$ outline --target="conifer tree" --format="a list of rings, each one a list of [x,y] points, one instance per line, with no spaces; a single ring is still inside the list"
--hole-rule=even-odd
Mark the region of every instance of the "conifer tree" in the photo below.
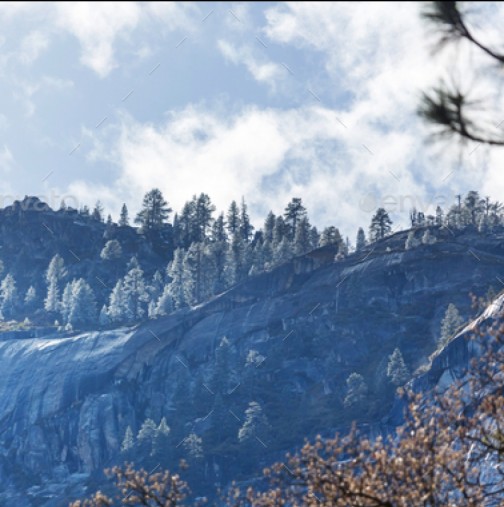
[[[245,412],[245,420],[238,433],[238,438],[241,443],[253,443],[258,445],[258,449],[261,449],[261,445],[266,445],[265,441],[267,438],[270,428],[267,418],[264,414],[261,406],[258,402],[252,401],[249,404]]]
[[[120,214],[119,222],[119,226],[124,227],[129,225],[129,218],[128,209],[125,203],[123,203]]]
[[[274,250],[287,235],[288,237],[288,228],[282,216],[277,216],[275,220],[275,226],[273,232],[273,241],[272,246]]]
[[[229,208],[227,215],[227,226],[230,237],[233,238],[239,233],[241,225],[240,215],[240,211],[236,201],[233,200]]]
[[[103,217],[104,209],[99,199],[96,203],[92,213],[91,216],[93,219],[101,222],[103,221]]]
[[[57,312],[59,309],[59,284],[66,274],[63,260],[57,253],[52,259],[46,272],[46,280],[48,285],[46,298],[44,302],[44,307],[47,312]]]
[[[2,281],[0,285],[0,312],[4,319],[10,319],[15,316],[18,302],[18,296],[17,292],[16,283],[14,277],[9,273]]]
[[[365,399],[368,391],[368,388],[364,380],[363,376],[355,372],[350,374],[346,381],[347,387],[347,394],[344,400],[344,406],[348,408],[356,405],[360,405]]]
[[[366,240],[364,230],[360,227],[359,227],[357,235],[356,244],[356,250],[357,252],[362,250],[366,245]]]
[[[318,248],[320,239],[320,235],[317,228],[318,227],[312,226],[310,230],[310,235],[311,249],[315,249]]]
[[[401,351],[397,347],[389,357],[387,368],[387,375],[392,383],[396,386],[402,386],[409,380],[410,376],[408,369],[404,361]]]
[[[118,323],[123,322],[127,319],[126,304],[126,295],[123,289],[123,280],[119,279],[113,289],[110,295],[109,300],[108,315],[112,323]]]
[[[174,303],[170,285],[168,283],[164,288],[162,293],[157,301],[155,309],[153,313],[154,316],[163,316],[167,315],[172,312],[176,308]]]
[[[463,320],[457,308],[454,304],[450,303],[448,306],[443,319],[441,323],[440,344],[445,346],[463,324]]]
[[[292,241],[295,237],[297,225],[302,218],[306,216],[306,209],[302,203],[302,199],[295,197],[289,203],[285,209],[284,217],[287,227],[289,239]]]
[[[146,305],[149,298],[144,279],[144,274],[135,257],[133,257],[129,264],[129,270],[124,278],[122,286],[124,293],[126,308],[125,307],[126,319],[129,321],[137,321],[143,318],[146,312]]]
[[[206,240],[208,233],[213,222],[213,213],[215,210],[215,206],[211,202],[210,198],[206,193],[201,193],[195,202],[195,225],[196,237],[193,238],[194,241],[203,242]]]
[[[34,310],[37,304],[37,296],[36,289],[32,286],[30,286],[27,291],[25,295],[24,302],[24,308],[26,312],[30,312]]]
[[[292,258],[293,254],[293,247],[287,236],[284,236],[283,238],[274,250],[273,255],[273,265],[278,266],[286,262]]]
[[[239,228],[242,239],[247,244],[250,240],[253,234],[254,227],[252,226],[247,210],[247,206],[244,198],[242,197],[241,207],[240,212],[240,221]]]
[[[231,242],[229,245],[226,257],[227,257],[225,269],[225,278],[228,285],[234,285],[243,279],[247,275],[246,266],[246,246],[240,234],[235,234],[232,238]]]
[[[116,260],[122,258],[122,248],[118,240],[114,239],[108,241],[104,246],[100,254],[101,259],[106,260]]]
[[[303,216],[298,222],[296,226],[296,231],[294,239],[294,255],[303,255],[311,250],[310,229],[310,224],[307,217]]]
[[[270,211],[267,216],[264,226],[264,239],[265,241],[269,241],[271,244],[273,241],[274,233],[276,221],[276,216],[272,213],[274,212]]]
[[[369,234],[371,241],[376,241],[383,238],[391,232],[391,228],[392,222],[387,212],[384,208],[379,208],[375,214],[372,218],[370,227]]]
[[[136,438],[138,446],[142,453],[145,458],[151,456],[153,451],[154,443],[157,433],[157,426],[154,421],[150,418],[146,418],[143,422],[138,433]]]
[[[174,257],[167,270],[167,275],[171,280],[169,284],[169,289],[175,308],[178,309],[182,307],[186,304],[184,292],[184,252],[180,247],[174,251]]]
[[[198,460],[202,459],[204,455],[203,452],[203,439],[194,433],[190,433],[183,441],[183,446],[188,455],[191,460]]]
[[[130,451],[134,446],[135,445],[134,436],[132,431],[131,426],[128,425],[125,432],[121,447],[121,452],[125,453]]]
[[[81,278],[71,283],[71,302],[68,315],[68,323],[74,328],[81,325],[86,325],[96,322],[96,304],[94,292],[84,279]]]
[[[172,210],[168,205],[159,189],[155,188],[145,194],[142,205],[142,209],[137,215],[135,222],[139,224],[144,230],[153,230],[161,228],[168,218]]]
[[[340,233],[339,229],[333,226],[330,226],[325,228],[322,232],[320,239],[320,246],[333,245],[338,245],[338,250],[342,248],[343,244],[343,240]]]
[[[152,454],[156,459],[158,461],[165,464],[165,465],[169,463],[172,453],[171,430],[167,423],[166,419],[167,418],[163,417],[160,422],[156,430],[153,442],[152,450]]]

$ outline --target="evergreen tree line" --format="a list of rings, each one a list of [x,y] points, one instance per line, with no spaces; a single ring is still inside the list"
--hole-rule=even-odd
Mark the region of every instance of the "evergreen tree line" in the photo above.
[[[355,248],[342,237],[337,227],[329,226],[320,233],[310,222],[307,211],[300,198],[292,198],[281,215],[268,212],[262,229],[256,230],[251,223],[245,200],[232,202],[227,212],[215,216],[215,208],[209,196],[203,193],[186,202],[180,213],[175,213],[172,223],[168,223],[172,210],[158,189],[153,189],[145,195],[141,209],[133,221],[147,234],[164,229],[170,229],[174,248],[173,257],[164,270],[157,271],[149,280],[135,257],[130,259],[125,274],[117,279],[105,301],[98,307],[94,291],[86,279],[67,280],[68,276],[63,260],[58,254],[53,257],[46,272],[46,294],[38,294],[34,286],[30,286],[25,293],[19,293],[13,273],[7,273],[0,283],[0,313],[5,320],[28,316],[41,307],[61,325],[72,328],[94,325],[98,319],[101,326],[138,322],[143,319],[164,316],[177,309],[198,304],[251,276],[271,270],[294,257],[325,245],[337,245],[337,260],[353,251],[360,251],[368,244],[383,239],[392,232],[392,221],[384,208],[379,208],[372,217],[367,239],[363,228],[358,229]],[[465,198],[457,195],[457,202],[446,213],[438,206],[434,217],[413,209],[410,214],[411,228],[405,245],[406,249],[435,242],[436,238],[429,226],[445,226],[452,231],[474,226],[482,233],[502,224],[503,205],[488,198],[481,198],[477,191],[470,191]],[[103,247],[100,256],[103,261],[111,264],[124,258],[121,242],[111,238]],[[103,208],[98,201],[92,213],[86,208],[78,213],[103,221]],[[126,228],[130,223],[128,209],[124,203],[117,226]],[[424,232],[420,239],[416,232],[420,227]],[[112,223],[110,215],[106,222]],[[0,275],[4,268],[0,264]]]

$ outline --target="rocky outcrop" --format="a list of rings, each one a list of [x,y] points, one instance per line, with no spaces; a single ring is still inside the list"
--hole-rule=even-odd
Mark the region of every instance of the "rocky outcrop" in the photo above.
[[[64,336],[23,337],[0,341],[0,504],[10,501],[18,505],[64,505],[70,497],[81,493],[86,480],[118,458],[121,442],[128,424],[136,433],[146,416],[158,422],[163,416],[182,432],[195,431],[205,440],[215,426],[216,405],[223,404],[229,417],[219,434],[223,444],[216,443],[215,433],[209,437],[204,469],[224,482],[240,471],[232,458],[240,452],[236,434],[240,423],[232,418],[231,411],[241,422],[249,401],[259,401],[272,427],[270,439],[258,458],[256,468],[319,432],[330,433],[355,418],[370,423],[384,422],[393,402],[394,391],[385,374],[388,355],[399,346],[411,371],[425,363],[437,346],[439,323],[449,302],[454,302],[468,319],[471,313],[469,293],[484,294],[490,286],[498,287],[496,276],[504,264],[502,237],[459,237],[405,251],[406,233],[402,233],[337,262],[330,259],[331,253],[294,260],[269,273],[254,277],[200,306],[134,327]],[[215,392],[202,390],[215,372],[215,352],[224,335],[230,344],[228,389],[217,403]],[[344,410],[345,380],[352,371],[362,373],[371,391],[364,407]],[[177,392],[184,388],[199,400],[184,412],[176,400]],[[446,349],[450,366],[465,359],[454,341]],[[443,354],[434,358],[430,375],[443,374]],[[262,358],[251,371],[245,364],[251,350]]]

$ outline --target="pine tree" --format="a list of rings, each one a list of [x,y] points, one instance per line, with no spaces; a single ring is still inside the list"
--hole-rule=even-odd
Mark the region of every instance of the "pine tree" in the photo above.
[[[104,246],[100,254],[101,259],[106,260],[116,260],[122,258],[122,248],[118,240],[114,239],[108,241]]]
[[[164,283],[163,276],[159,270],[156,270],[152,278],[151,283],[147,287],[147,293],[148,291],[150,301],[158,302],[157,301],[163,292],[164,288]]]
[[[168,218],[172,210],[168,205],[159,189],[155,188],[145,194],[142,205],[142,208],[135,219],[135,223],[139,223],[143,230],[153,230],[161,228]]]
[[[303,216],[298,222],[296,227],[296,231],[294,239],[294,255],[302,255],[310,251],[311,249],[310,228],[310,224],[307,217]]]
[[[167,270],[167,275],[171,280],[169,284],[169,289],[175,308],[178,309],[182,307],[186,304],[184,292],[184,252],[180,247],[174,251],[174,257]]]
[[[391,232],[391,228],[392,222],[387,212],[384,208],[379,208],[376,212],[372,219],[370,227],[369,234],[371,241],[376,241],[383,238]]]
[[[246,269],[246,246],[242,238],[239,234],[233,236],[226,255],[225,275],[226,283],[230,286],[235,284],[242,280],[248,273]]]
[[[190,201],[185,203],[181,213],[178,218],[177,229],[177,235],[175,238],[176,246],[180,248],[188,248],[195,239],[196,234],[194,229],[195,219],[194,221],[195,211],[195,201]]]
[[[463,325],[463,320],[458,310],[454,304],[450,303],[448,306],[443,319],[441,323],[440,345],[446,345],[459,329]]]
[[[259,449],[263,443],[265,445],[270,428],[270,426],[260,404],[252,400],[249,404],[245,412],[245,420],[238,433],[238,438],[241,443],[257,443]]]
[[[91,216],[94,220],[101,221],[99,222],[103,221],[103,215],[104,209],[99,199],[96,203],[92,213]]]
[[[273,240],[274,233],[276,221],[276,216],[272,213],[274,212],[270,211],[267,216],[264,226],[264,239],[265,241],[269,241],[271,243]]]
[[[202,459],[204,455],[203,452],[203,439],[194,433],[190,433],[183,441],[183,446],[188,455],[191,460],[198,460]]]
[[[66,272],[63,260],[57,253],[52,259],[46,272],[46,279],[48,286],[47,296],[44,302],[44,307],[47,312],[57,312],[59,309],[59,282],[66,276]]]
[[[122,453],[126,453],[132,450],[135,444],[134,436],[132,431],[131,426],[128,425],[125,432],[121,447],[121,451]]]
[[[469,217],[469,221],[472,225],[476,226],[479,220],[479,215],[483,212],[484,206],[484,200],[481,199],[477,191],[469,191],[467,195],[464,200],[464,207],[468,212]]]
[[[357,235],[356,244],[356,250],[357,252],[362,250],[366,245],[366,240],[364,230],[360,227],[359,227]]]
[[[275,220],[275,226],[273,232],[273,241],[272,245],[273,249],[280,244],[284,237],[288,236],[288,228],[282,216],[277,216]]]
[[[154,421],[150,418],[146,418],[142,424],[140,429],[137,435],[137,442],[139,446],[145,451],[145,454],[150,456],[152,453],[154,441],[157,433],[157,427]]]
[[[169,284],[164,287],[163,291],[158,300],[153,314],[155,316],[164,316],[169,314],[176,308],[174,303],[170,285]]]
[[[126,310],[126,297],[125,293],[123,289],[123,280],[119,279],[113,289],[110,295],[109,300],[108,315],[112,323],[118,323],[123,322],[127,319]]]
[[[247,243],[249,242],[253,234],[254,227],[252,226],[247,210],[247,206],[244,198],[242,197],[241,207],[240,212],[240,221],[239,228],[241,236],[244,242]]]
[[[27,291],[25,295],[24,302],[24,308],[26,312],[30,312],[34,310],[37,304],[37,294],[35,288],[32,286],[30,286]]]
[[[397,347],[389,357],[387,368],[387,375],[392,383],[396,386],[402,386],[409,380],[410,376],[408,369],[404,361],[401,351]]]
[[[208,254],[211,258],[211,263],[213,264],[215,272],[215,280],[213,290],[215,294],[222,292],[227,286],[225,275],[226,259],[228,247],[227,236],[223,214],[221,214],[215,222],[212,229],[212,241],[208,247]]]
[[[14,277],[9,273],[2,281],[0,285],[0,312],[4,319],[10,319],[14,317],[16,313],[18,298],[16,284]]]
[[[201,301],[202,277],[202,243],[192,243],[184,257],[182,268],[183,272],[183,283],[184,301],[191,306]]]
[[[324,229],[321,235],[319,244],[320,246],[331,245],[338,245],[338,252],[343,246],[343,240],[340,233],[339,229],[333,226],[329,226]]]
[[[443,224],[443,212],[442,208],[438,205],[436,208],[435,224],[438,226],[442,226]]]
[[[289,240],[287,236],[284,237],[274,250],[273,255],[273,262],[276,267],[290,260],[293,256],[293,247]]]
[[[284,217],[288,228],[288,233],[289,239],[294,240],[297,228],[297,225],[302,218],[306,216],[306,208],[303,206],[301,198],[294,197],[285,209]]]
[[[73,288],[75,281],[67,283],[63,291],[61,301],[59,305],[59,309],[62,316],[63,323],[68,324],[69,322],[69,316],[72,308],[73,302]]]
[[[96,322],[96,303],[94,293],[93,291],[86,281],[81,278],[71,283],[71,302],[68,315],[68,323],[74,328],[81,325],[86,325]]]
[[[214,222],[212,228],[211,238],[213,242],[217,243],[218,242],[227,242],[228,236],[226,230],[226,225],[224,215],[223,213],[220,213],[218,217]]]
[[[236,201],[233,200],[229,208],[227,216],[227,226],[230,237],[233,238],[239,233],[241,224],[240,215],[240,211]]]
[[[113,222],[111,214],[108,214],[107,217],[106,224],[108,228],[112,226],[113,224]]]
[[[344,406],[347,408],[357,405],[359,405],[365,400],[368,390],[368,388],[364,380],[363,376],[355,372],[350,374],[346,381],[347,387],[347,394],[344,400]]]
[[[146,312],[146,304],[149,298],[144,279],[144,275],[143,271],[140,267],[136,258],[132,258],[129,265],[129,270],[125,276],[122,284],[123,288],[126,305],[126,319],[129,321],[134,322],[143,318]]]
[[[312,226],[310,230],[310,235],[311,249],[315,249],[318,248],[320,239],[320,235],[317,229],[317,227],[313,226]]]
[[[154,438],[152,450],[152,455],[159,461],[164,464],[168,464],[172,455],[171,430],[167,423],[166,419],[167,418],[163,417],[160,422],[159,426],[157,428]]]
[[[197,199],[195,199],[194,208],[194,225],[195,235],[192,239],[193,241],[202,242],[206,240],[208,231],[213,221],[213,212],[215,211],[215,207],[211,202],[210,198],[206,193],[201,193]]]
[[[123,203],[120,214],[119,222],[119,226],[124,227],[129,225],[129,220],[128,209],[125,203]]]

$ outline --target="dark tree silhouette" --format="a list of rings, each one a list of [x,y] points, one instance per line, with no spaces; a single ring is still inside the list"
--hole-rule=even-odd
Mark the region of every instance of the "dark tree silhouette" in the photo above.
[[[502,118],[495,118],[496,121],[485,121],[478,117],[482,114],[494,109],[490,104],[485,105],[483,100],[471,100],[467,92],[461,90],[461,86],[452,79],[451,83],[442,82],[428,92],[422,94],[421,102],[418,111],[420,116],[430,123],[438,127],[435,134],[441,137],[450,137],[454,136],[463,141],[471,141],[492,146],[504,146],[504,135],[501,127],[503,123]],[[467,11],[462,11],[458,2],[435,1],[429,3],[422,13],[423,18],[432,26],[439,35],[437,49],[441,49],[448,44],[456,43],[462,40],[466,40],[479,49],[497,64],[496,73],[500,72],[504,63],[504,54],[486,45],[477,38],[466,22]]]

